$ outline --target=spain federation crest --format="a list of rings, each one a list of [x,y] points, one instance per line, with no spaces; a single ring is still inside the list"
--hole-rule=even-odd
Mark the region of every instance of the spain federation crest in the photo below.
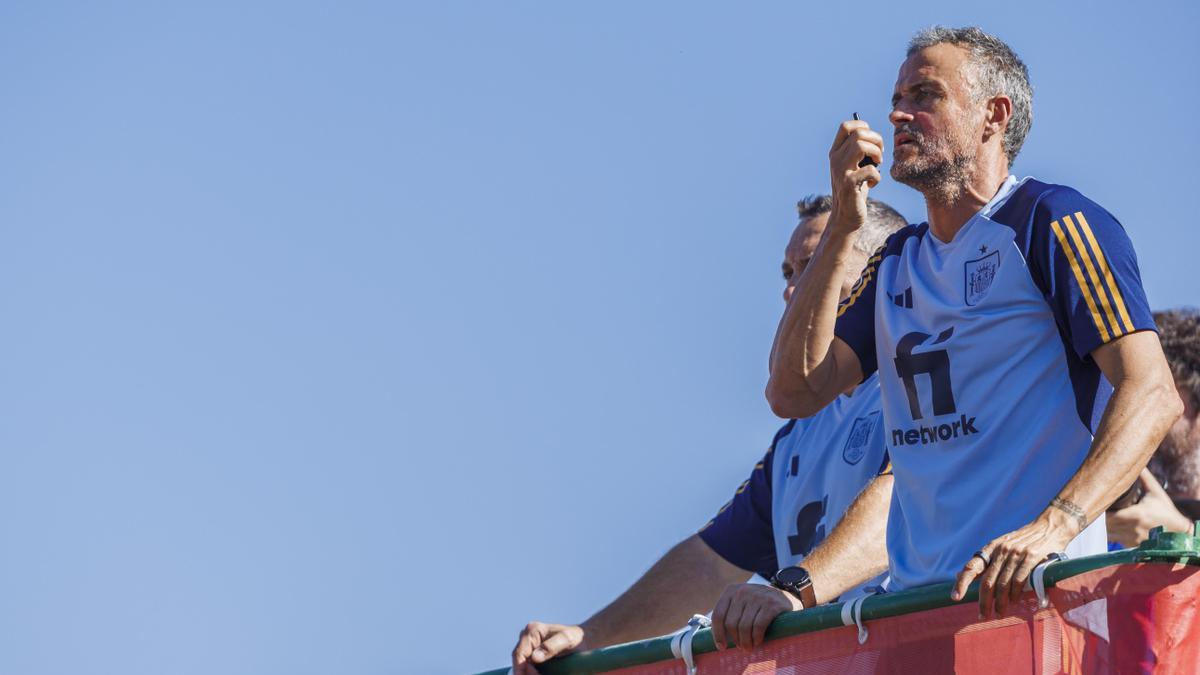
[[[997,250],[983,257],[964,263],[965,270],[964,275],[964,295],[966,304],[971,307],[980,303],[990,290],[997,275],[1000,262],[999,250]]]
[[[881,412],[875,411],[864,417],[857,418],[853,424],[843,451],[843,459],[849,464],[853,465],[858,463],[865,455],[868,442],[872,432],[877,424]]]

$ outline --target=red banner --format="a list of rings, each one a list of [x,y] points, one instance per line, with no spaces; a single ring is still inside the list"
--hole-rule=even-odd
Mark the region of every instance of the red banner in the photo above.
[[[1050,607],[1039,610],[1033,592],[1027,592],[1006,618],[979,622],[977,604],[971,603],[869,621],[867,640],[860,646],[855,625],[770,641],[752,653],[732,649],[697,656],[698,675],[745,674],[813,675],[835,673],[871,675],[896,673],[1021,674],[1166,673],[1191,675],[1200,672],[1200,568],[1159,563],[1113,566],[1064,579],[1048,591]],[[673,660],[616,670],[623,675],[687,675],[682,660]]]

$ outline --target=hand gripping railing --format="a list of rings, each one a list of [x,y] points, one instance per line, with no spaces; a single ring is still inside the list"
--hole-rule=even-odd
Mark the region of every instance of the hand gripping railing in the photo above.
[[[1153,562],[1200,566],[1200,521],[1196,521],[1191,534],[1167,532],[1155,527],[1148,539],[1135,548],[1097,555],[1051,562],[1040,568],[1042,589],[1052,587],[1061,580],[1108,566]],[[570,655],[539,665],[537,670],[544,675],[567,675],[602,672],[677,658],[672,651],[673,636],[668,635]],[[859,606],[848,608],[863,636],[863,624],[873,620],[959,604],[978,601],[978,581],[972,584],[964,598],[957,602],[949,600],[953,582],[948,582],[909,590],[867,597]],[[782,614],[771,625],[766,635],[768,641],[845,625],[843,602]],[[691,633],[691,653],[697,655],[715,651],[710,628],[700,628]],[[505,675],[510,670],[506,667],[478,674],[483,675]],[[1039,601],[1045,596],[1039,592]]]

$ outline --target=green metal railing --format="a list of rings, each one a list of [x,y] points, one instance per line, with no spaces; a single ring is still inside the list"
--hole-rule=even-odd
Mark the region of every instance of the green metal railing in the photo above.
[[[1051,587],[1061,580],[1108,566],[1152,562],[1200,566],[1200,521],[1196,521],[1191,534],[1164,532],[1161,527],[1153,530],[1148,539],[1135,548],[1052,563],[1046,566],[1044,577],[1046,587]],[[672,659],[671,636],[663,636],[570,655],[538,666],[539,672],[545,675],[566,675],[601,672]],[[978,582],[972,584],[963,600],[954,603],[949,597],[954,583],[949,582],[909,590],[868,597],[862,604],[861,619],[866,621],[977,601]],[[841,615],[842,602],[779,615],[767,631],[766,639],[771,640],[843,626]],[[695,635],[692,646],[695,655],[716,651],[710,629],[701,629]],[[505,675],[508,666],[478,674],[481,675]]]

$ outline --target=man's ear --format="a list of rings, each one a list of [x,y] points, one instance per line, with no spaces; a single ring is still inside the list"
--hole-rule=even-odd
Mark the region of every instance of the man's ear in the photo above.
[[[1011,120],[1012,110],[1012,102],[1009,97],[1001,95],[990,98],[987,102],[987,107],[985,113],[983,136],[985,142],[997,134],[1003,134]]]

